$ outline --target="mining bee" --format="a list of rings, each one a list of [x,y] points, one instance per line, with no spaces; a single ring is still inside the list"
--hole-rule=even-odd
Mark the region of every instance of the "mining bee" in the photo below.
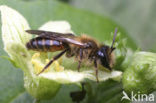
[[[113,47],[114,41],[115,43],[115,38],[117,33],[117,29],[115,29],[115,31],[112,44],[111,46],[108,46],[104,44],[98,42],[92,38],[86,35],[76,36],[71,33],[61,33],[53,32],[38,30],[26,30],[27,33],[38,35],[37,37],[30,40],[26,45],[27,49],[44,52],[50,52],[61,51],[58,55],[54,56],[54,57],[42,70],[39,74],[45,71],[52,63],[63,55],[66,54],[66,57],[70,58],[71,57],[75,56],[75,57],[78,62],[78,71],[80,71],[80,67],[83,60],[84,63],[86,61],[90,61],[90,63],[94,64],[96,75],[97,82],[99,81],[98,78],[98,65],[101,65],[111,71],[114,63],[114,59],[113,57],[114,53],[113,52],[115,49],[115,47]]]

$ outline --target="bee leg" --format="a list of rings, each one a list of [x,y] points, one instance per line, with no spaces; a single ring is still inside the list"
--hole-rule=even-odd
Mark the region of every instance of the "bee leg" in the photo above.
[[[98,74],[97,61],[98,60],[94,59],[94,66],[96,74],[96,78],[98,84],[99,83]]]
[[[80,72],[80,68],[82,60],[83,55],[83,51],[84,50],[80,49],[80,58],[78,66],[78,72]]]
[[[68,49],[66,49],[60,53],[53,58],[42,70],[42,71],[37,74],[38,75],[45,71],[52,63],[63,55]]]

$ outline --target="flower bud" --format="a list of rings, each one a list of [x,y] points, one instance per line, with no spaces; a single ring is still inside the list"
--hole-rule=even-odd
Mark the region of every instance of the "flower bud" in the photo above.
[[[128,92],[126,93],[131,93],[132,91],[138,93],[136,92],[145,93],[149,93],[155,90],[156,90],[156,53],[146,52],[137,52],[133,55],[131,63],[124,73],[123,76],[123,83],[124,89]]]

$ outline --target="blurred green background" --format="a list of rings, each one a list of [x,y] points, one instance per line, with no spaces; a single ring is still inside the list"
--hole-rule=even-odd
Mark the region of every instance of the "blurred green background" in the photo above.
[[[26,18],[30,25],[32,29],[36,29],[46,22],[52,20],[67,20],[71,25],[73,31],[77,34],[86,33],[94,37],[100,41],[104,41],[111,38],[109,34],[113,31],[115,27],[118,27],[120,32],[121,32],[122,36],[128,38],[128,44],[132,49],[136,49],[138,47],[143,50],[155,52],[156,50],[156,33],[156,12],[155,14],[156,9],[155,4],[156,6],[156,1],[152,0],[146,1],[148,0],[139,0],[135,1],[129,0],[124,1],[120,0],[60,0],[0,0],[0,5],[7,5],[18,11]],[[29,95],[25,90],[23,86],[23,76],[22,71],[13,67],[11,63],[7,60],[0,58],[0,103],[32,103],[35,99]],[[121,102],[122,90],[122,84],[114,81],[110,80],[97,85],[98,84],[93,84],[91,88],[93,89],[92,97],[83,101],[83,103],[117,103]],[[73,103],[69,95],[71,91],[79,90],[79,88],[71,85],[67,85],[62,87],[60,91],[57,95],[53,100],[42,101],[40,102],[47,103],[62,103],[62,101],[65,103]],[[4,52],[1,37],[0,40],[0,56],[4,55],[8,55]]]
[[[156,52],[156,45],[155,47],[156,41],[156,12],[155,14],[156,8],[156,1],[154,0],[138,0],[134,1],[130,0],[95,0],[69,0],[71,5],[76,6],[74,7],[80,8],[91,11],[110,18],[115,21],[126,30],[133,39],[142,49],[143,50]]]

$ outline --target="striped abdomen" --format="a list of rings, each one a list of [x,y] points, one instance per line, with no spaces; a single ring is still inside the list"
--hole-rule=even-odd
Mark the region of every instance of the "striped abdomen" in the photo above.
[[[26,46],[27,48],[32,50],[39,51],[49,52],[47,51],[51,52],[58,51],[64,49],[64,47],[62,43],[63,42],[61,42],[54,40],[42,38],[37,38],[39,37],[32,39],[26,44]]]

